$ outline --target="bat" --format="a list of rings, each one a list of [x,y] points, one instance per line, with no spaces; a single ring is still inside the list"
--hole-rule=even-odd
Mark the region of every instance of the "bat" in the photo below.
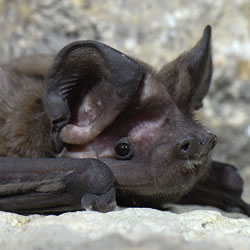
[[[249,205],[242,200],[243,182],[236,169],[229,164],[211,161],[211,152],[216,145],[217,137],[194,118],[195,111],[202,107],[202,102],[208,91],[213,71],[211,51],[211,26],[206,26],[202,37],[194,47],[157,71],[147,64],[114,49],[100,42],[90,40],[73,42],[66,46],[56,55],[39,55],[20,57],[0,66],[0,210],[26,214],[37,213],[46,214],[80,210],[94,210],[104,212],[112,210],[118,205],[127,206],[149,207],[162,209],[165,203],[172,202],[212,205],[228,211],[237,211],[250,215]]]

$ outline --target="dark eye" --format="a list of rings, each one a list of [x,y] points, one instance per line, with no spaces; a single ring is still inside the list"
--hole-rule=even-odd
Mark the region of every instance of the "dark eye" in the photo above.
[[[128,138],[123,138],[119,140],[115,147],[116,157],[117,159],[126,160],[131,159],[132,155],[133,157],[132,147],[128,140],[126,139]]]

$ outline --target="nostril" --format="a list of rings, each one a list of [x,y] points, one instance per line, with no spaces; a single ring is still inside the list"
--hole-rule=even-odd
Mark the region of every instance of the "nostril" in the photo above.
[[[180,151],[183,152],[187,152],[190,146],[190,143],[188,142],[184,143],[183,143],[180,148]]]
[[[207,140],[204,139],[200,141],[201,146],[202,145],[205,145],[207,141]]]
[[[177,156],[181,158],[182,159],[192,159],[196,157],[197,157],[199,149],[198,145],[199,145],[197,140],[195,138],[191,137],[190,137],[183,140],[178,144],[177,145]]]

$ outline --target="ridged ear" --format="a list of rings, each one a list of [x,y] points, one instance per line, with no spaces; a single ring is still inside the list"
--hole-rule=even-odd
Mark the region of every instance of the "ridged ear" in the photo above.
[[[181,55],[177,59],[170,63],[166,65],[160,70],[159,75],[161,79],[165,82],[168,92],[173,96],[178,105],[183,111],[187,112],[191,112],[198,109],[202,107],[202,101],[208,91],[212,76],[212,68],[211,45],[211,27],[207,26],[204,30],[203,35],[200,41],[189,51]]]
[[[48,74],[45,84],[44,101],[47,112],[51,120],[52,126],[52,135],[54,139],[56,151],[62,150],[62,142],[72,144],[84,144],[96,137],[106,127],[111,123],[130,102],[137,90],[143,77],[143,67],[132,59],[120,52],[102,43],[94,41],[78,41],[70,44],[61,50],[56,57],[54,62]]]

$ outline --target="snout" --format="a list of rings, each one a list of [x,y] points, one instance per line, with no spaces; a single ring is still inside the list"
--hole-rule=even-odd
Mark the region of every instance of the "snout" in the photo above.
[[[183,139],[182,139],[178,142],[177,143],[175,152],[176,158],[181,159],[190,160],[194,160],[199,159],[208,155],[210,151],[214,148],[217,143],[217,136],[209,132],[204,136],[200,137],[196,136],[189,136]]]

